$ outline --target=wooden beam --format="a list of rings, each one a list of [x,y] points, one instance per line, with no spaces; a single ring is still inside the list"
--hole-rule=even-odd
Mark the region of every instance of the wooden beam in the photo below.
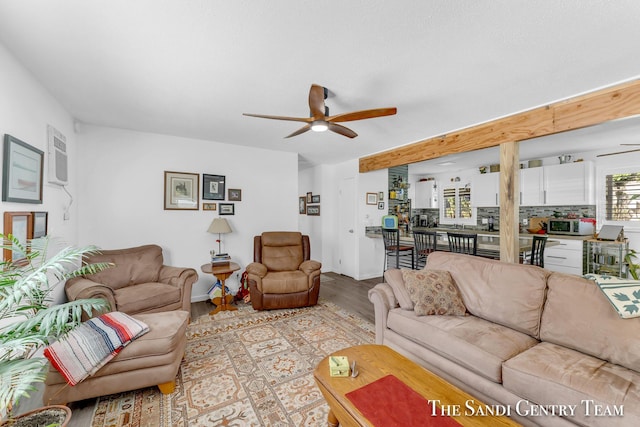
[[[359,159],[359,169],[361,173],[432,159],[452,154],[466,152],[496,146],[508,142],[514,142],[598,124],[607,121],[640,114],[640,79],[621,84],[569,99],[460,130],[444,135],[438,136]]]
[[[504,143],[500,145],[500,261],[515,263],[519,262],[519,142],[513,143]]]

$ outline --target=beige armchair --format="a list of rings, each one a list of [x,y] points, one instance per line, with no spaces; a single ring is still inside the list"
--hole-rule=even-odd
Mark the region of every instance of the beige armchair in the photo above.
[[[129,314],[152,313],[176,310],[183,310],[190,313],[191,293],[192,286],[198,277],[195,269],[174,267],[163,265],[162,247],[156,245],[146,245],[138,247],[115,250],[104,250],[99,253],[85,257],[87,263],[109,262],[114,264],[114,266],[92,275],[70,279],[65,283],[65,291],[69,301],[86,298],[102,298],[108,301],[112,311],[119,311]]]
[[[309,237],[298,232],[265,232],[260,236],[254,236],[254,262],[248,265],[247,269],[251,300],[253,308],[257,310],[288,308],[310,306],[317,304],[320,285],[321,263],[310,259],[310,248]]]

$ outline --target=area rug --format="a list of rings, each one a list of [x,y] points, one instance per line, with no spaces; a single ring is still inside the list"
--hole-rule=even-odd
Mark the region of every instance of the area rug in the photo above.
[[[255,311],[248,305],[240,304],[238,311],[218,313],[214,316],[205,315],[191,322],[187,331],[188,341],[185,358],[178,373],[176,391],[163,396],[156,387],[102,397],[97,402],[91,425],[96,427],[255,426],[325,426],[328,407],[313,378],[313,371],[321,360],[329,354],[349,346],[374,342],[375,332],[373,324],[340,308],[335,304],[322,301],[314,307],[266,311]]]

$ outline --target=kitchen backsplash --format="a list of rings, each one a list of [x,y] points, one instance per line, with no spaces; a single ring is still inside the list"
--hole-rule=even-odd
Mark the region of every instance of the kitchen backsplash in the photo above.
[[[561,216],[565,216],[570,213],[574,213],[581,217],[595,217],[596,213],[596,205],[585,205],[583,206],[555,206],[551,207],[539,206],[532,206],[520,207],[519,212],[519,219],[535,217],[551,217],[557,213]],[[482,219],[494,216],[494,225],[495,229],[499,229],[499,214],[500,210],[497,206],[493,208],[477,208],[477,225],[478,229],[486,229],[488,225],[482,224]],[[412,218],[418,215],[428,215],[429,226],[439,218],[439,209],[412,209]]]

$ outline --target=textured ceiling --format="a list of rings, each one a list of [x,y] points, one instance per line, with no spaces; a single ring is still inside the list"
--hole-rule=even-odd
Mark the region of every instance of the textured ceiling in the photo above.
[[[102,2],[79,0],[1,0],[0,5],[0,41],[80,122],[300,153],[303,164],[331,164],[378,152],[639,76],[640,4],[637,0],[538,0],[491,0],[393,1],[386,0],[326,1],[280,0],[261,2],[246,0],[113,0]],[[330,94],[326,102],[332,114],[394,105],[399,110],[396,116],[344,123],[360,135],[352,140],[336,134],[311,132],[289,139],[282,138],[300,127],[300,123],[244,117],[243,112],[304,117],[308,115],[307,96],[312,82],[328,87]]]

